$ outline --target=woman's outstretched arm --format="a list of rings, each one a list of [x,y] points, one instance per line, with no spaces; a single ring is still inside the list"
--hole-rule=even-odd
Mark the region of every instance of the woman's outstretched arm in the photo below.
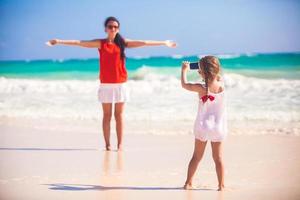
[[[50,46],[57,45],[65,45],[76,46],[90,48],[100,48],[101,46],[101,41],[100,39],[86,40],[68,40],[52,39],[53,40],[49,40],[46,44]]]
[[[200,93],[200,95],[204,95],[205,94],[205,90],[203,86],[201,84],[195,83],[189,83],[187,80],[186,74],[189,67],[189,62],[184,62],[182,63],[181,78],[181,86],[185,89],[191,91]]]
[[[144,40],[134,40],[126,39],[125,41],[126,47],[130,48],[134,48],[148,46],[164,46],[171,47],[173,48],[177,46],[178,45],[174,42],[169,40],[164,41],[160,41]]]

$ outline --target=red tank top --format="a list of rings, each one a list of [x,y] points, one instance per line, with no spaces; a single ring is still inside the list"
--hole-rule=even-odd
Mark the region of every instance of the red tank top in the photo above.
[[[127,71],[125,65],[125,57],[123,60],[120,56],[121,52],[120,48],[114,43],[108,43],[106,39],[102,39],[101,42],[101,48],[98,48],[100,59],[100,71],[99,78],[101,83],[119,83],[126,82],[127,80]]]

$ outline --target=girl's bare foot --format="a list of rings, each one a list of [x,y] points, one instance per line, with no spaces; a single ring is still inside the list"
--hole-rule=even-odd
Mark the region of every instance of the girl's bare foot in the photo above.
[[[185,183],[184,187],[182,187],[186,190],[190,190],[194,189],[194,188],[191,183]]]
[[[224,191],[225,188],[223,184],[222,186],[218,186],[218,191]]]

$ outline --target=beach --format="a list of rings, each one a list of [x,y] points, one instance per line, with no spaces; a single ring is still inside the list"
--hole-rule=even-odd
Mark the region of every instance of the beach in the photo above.
[[[181,189],[184,183],[188,163],[193,151],[194,136],[190,134],[181,135],[125,134],[124,151],[117,152],[114,145],[112,152],[105,151],[102,136],[99,130],[93,131],[87,128],[69,130],[62,125],[59,127],[45,128],[44,123],[37,120],[26,123],[2,117],[1,124],[0,161],[1,165],[0,180],[0,199],[164,199],[168,198],[177,199],[248,199],[300,199],[299,184],[300,176],[298,172],[300,167],[299,155],[300,151],[300,138],[296,136],[266,135],[229,135],[224,146],[225,174],[225,183],[227,190],[220,192],[216,191],[217,187],[217,181],[209,142],[207,145],[205,155],[200,164],[194,182],[196,189],[188,191]],[[115,137],[112,137],[112,144],[115,144]],[[88,128],[92,124],[86,124]],[[131,128],[129,124],[127,130]]]
[[[0,199],[132,199],[268,199],[300,199],[299,175],[300,163],[299,157],[300,149],[300,82],[299,78],[300,54],[283,54],[219,55],[223,69],[222,76],[225,82],[226,108],[228,112],[228,136],[224,144],[225,178],[226,192],[217,192],[217,180],[209,142],[206,147],[205,156],[201,162],[194,181],[197,190],[187,191],[182,189],[186,176],[188,163],[192,155],[194,144],[193,126],[197,113],[199,98],[196,93],[185,91],[180,84],[180,63],[184,60],[194,61],[200,57],[179,55],[168,57],[127,58],[128,80],[127,84],[130,89],[130,101],[125,106],[124,151],[116,152],[116,136],[114,119],[111,125],[111,135],[113,150],[109,152],[105,151],[101,125],[102,113],[101,105],[97,99],[98,83],[98,59],[0,61]],[[193,82],[202,82],[196,71],[188,71],[188,79]]]
[[[0,2],[1,24],[0,59],[0,200],[300,200],[300,39],[300,0],[282,1],[167,1],[156,0],[146,1],[46,1],[29,1],[5,0]],[[194,137],[222,142],[223,144],[207,141],[203,157],[203,144]],[[197,170],[195,169],[199,159],[201,159]],[[192,184],[189,178],[194,174]]]

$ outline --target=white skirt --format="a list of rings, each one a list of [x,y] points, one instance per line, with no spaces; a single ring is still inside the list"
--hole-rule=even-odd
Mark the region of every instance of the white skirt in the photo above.
[[[129,100],[129,89],[127,85],[127,83],[102,83],[99,85],[98,94],[98,98],[99,102],[104,103],[113,103],[128,102]]]

